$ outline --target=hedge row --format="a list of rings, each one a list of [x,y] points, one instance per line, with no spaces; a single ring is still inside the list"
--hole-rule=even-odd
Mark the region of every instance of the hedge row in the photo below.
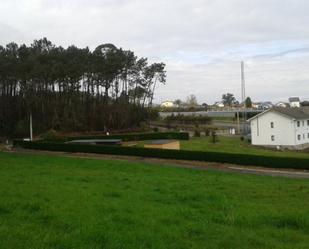
[[[72,152],[92,153],[105,154],[120,155],[137,156],[158,158],[203,161],[235,164],[242,165],[265,166],[263,167],[282,168],[309,169],[309,159],[299,158],[291,158],[254,155],[236,154],[216,152],[187,151],[185,150],[172,150],[152,149],[133,147],[124,147],[88,145],[74,144],[30,142],[18,140],[14,140],[14,147],[20,147],[29,149],[53,151]]]
[[[155,132],[151,133],[134,133],[126,134],[104,135],[80,136],[68,137],[67,137],[62,140],[67,141],[68,141],[84,139],[122,139],[122,141],[139,141],[146,140],[167,139],[189,140],[189,133],[185,132]]]

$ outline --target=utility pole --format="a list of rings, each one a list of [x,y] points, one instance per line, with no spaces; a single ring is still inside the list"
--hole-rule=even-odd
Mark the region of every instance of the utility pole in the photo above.
[[[246,130],[246,106],[245,102],[246,98],[245,83],[245,74],[244,65],[244,61],[241,61],[241,94],[243,105],[244,110],[243,115],[244,120],[243,129],[243,133],[245,136]]]
[[[240,132],[240,123],[239,114],[239,110],[237,110],[237,133],[239,136]]]
[[[32,113],[30,113],[30,141],[34,140],[33,139],[33,133],[32,120]]]

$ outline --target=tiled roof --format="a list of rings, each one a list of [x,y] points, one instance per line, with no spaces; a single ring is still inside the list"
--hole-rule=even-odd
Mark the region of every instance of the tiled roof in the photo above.
[[[274,108],[269,109],[274,111],[296,119],[305,119],[309,118],[309,109],[308,107],[292,108],[274,107]]]
[[[300,102],[300,101],[299,97],[291,97],[290,99],[289,97],[289,102]]]
[[[309,107],[291,108],[277,107],[273,107],[247,120],[250,121],[268,112],[273,111],[286,116],[290,117],[294,119],[309,119]]]

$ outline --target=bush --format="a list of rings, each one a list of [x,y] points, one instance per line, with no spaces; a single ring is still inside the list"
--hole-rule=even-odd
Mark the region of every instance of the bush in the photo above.
[[[41,138],[46,141],[54,141],[61,140],[61,138],[55,130],[52,129],[47,132],[41,135]]]
[[[250,165],[277,168],[309,169],[309,159],[301,158],[278,157],[272,156],[251,155],[245,154],[238,154],[215,152],[188,151],[184,150],[171,150],[153,149],[134,147],[124,147],[88,145],[56,143],[29,142],[20,140],[14,140],[14,147],[20,147],[30,149],[54,151],[71,152],[96,153],[101,154],[123,155],[132,156],[137,156],[170,159],[190,160],[203,161],[225,163],[229,163],[241,165]]]
[[[159,113],[159,109],[157,108],[149,108],[147,109],[146,110],[146,120],[154,121],[159,119],[160,117]]]
[[[211,134],[211,139],[212,143],[214,143],[218,142],[218,137],[216,131],[212,131]]]
[[[143,132],[147,131],[148,127],[149,127],[146,122],[140,122],[139,126],[142,132],[143,130]]]
[[[208,128],[207,128],[203,131],[205,131],[205,135],[206,137],[210,136],[211,132],[212,131]]]
[[[187,124],[210,124],[212,120],[211,117],[199,115],[186,115],[180,114],[176,115],[172,114],[173,115],[167,116],[164,119],[164,121],[168,124],[172,123]]]
[[[201,133],[199,129],[197,127],[194,131],[194,137],[200,137],[201,135]]]
[[[245,118],[244,117],[247,119],[251,118],[259,114],[260,113],[255,112],[251,112],[249,111],[247,112],[246,113],[246,117],[245,117],[245,113],[241,112],[239,112],[239,118],[241,119]],[[235,114],[235,118],[237,118],[237,114]]]
[[[158,127],[154,127],[153,130],[153,132],[159,132],[159,128]]]
[[[146,140],[167,139],[188,140],[189,140],[189,134],[186,132],[155,132],[151,133],[137,133],[121,134],[105,135],[85,136],[81,136],[67,137],[62,140],[64,141],[68,141],[84,139],[121,139],[124,141],[142,141]]]
[[[218,127],[214,126],[210,126],[206,127],[204,131],[205,131],[205,136],[207,136],[207,137],[212,135],[212,133],[218,130]]]

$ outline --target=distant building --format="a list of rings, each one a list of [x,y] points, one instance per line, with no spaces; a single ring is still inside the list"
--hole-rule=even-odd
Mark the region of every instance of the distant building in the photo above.
[[[253,102],[252,104],[252,108],[257,109],[261,109],[261,103],[257,102]]]
[[[286,108],[290,106],[289,103],[283,102],[281,101],[275,104],[276,107],[281,107]]]
[[[165,101],[161,103],[161,107],[168,108],[176,107],[175,106],[173,101]]]
[[[293,108],[274,107],[263,112],[259,114],[248,120],[250,122],[251,130],[251,140],[253,145],[284,148],[293,149],[302,149],[309,148],[309,107]]]
[[[299,97],[292,97],[290,98],[289,99],[290,107],[298,107],[299,108],[301,106]]]
[[[260,103],[260,109],[269,109],[273,107],[274,105],[273,106],[272,102],[268,101],[266,102],[264,102]]]
[[[223,108],[225,105],[221,102],[216,102],[215,101],[214,106],[221,108]]]

